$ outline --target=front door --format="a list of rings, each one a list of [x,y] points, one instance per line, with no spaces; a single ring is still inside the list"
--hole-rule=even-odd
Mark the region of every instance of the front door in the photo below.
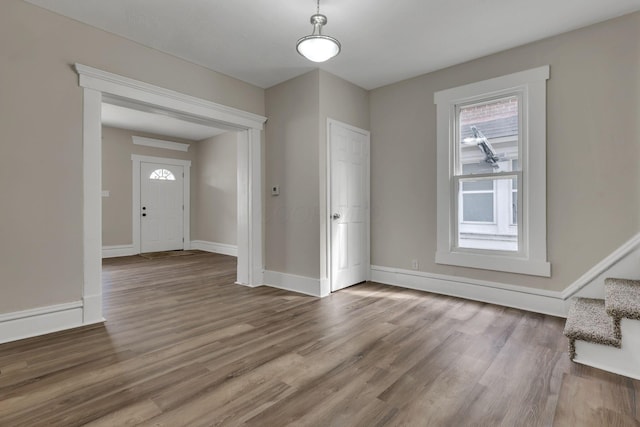
[[[184,207],[183,166],[141,162],[140,167],[140,183],[141,253],[183,249],[184,245],[183,224]]]
[[[332,120],[329,123],[330,179],[330,265],[331,289],[334,291],[368,280],[370,266],[369,251],[369,133]]]

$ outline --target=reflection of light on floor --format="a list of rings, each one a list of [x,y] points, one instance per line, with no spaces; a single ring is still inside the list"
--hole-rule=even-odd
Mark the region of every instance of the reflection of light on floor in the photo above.
[[[411,300],[417,297],[419,291],[416,291],[416,294],[407,291],[406,287],[402,292],[394,292],[393,287],[389,285],[387,288],[377,291],[373,291],[370,289],[359,289],[357,285],[351,287],[345,288],[337,292],[363,297],[382,298],[394,300]],[[420,292],[423,297],[424,292]]]

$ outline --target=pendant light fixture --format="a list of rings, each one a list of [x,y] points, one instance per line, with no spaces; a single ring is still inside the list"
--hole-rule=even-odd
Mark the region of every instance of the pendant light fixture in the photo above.
[[[301,38],[297,41],[296,49],[301,55],[313,62],[323,62],[336,56],[341,51],[341,45],[335,38],[328,36],[322,34],[322,28],[327,22],[326,16],[319,13],[319,0],[317,0],[317,13],[311,16],[310,21],[313,26],[313,30],[312,34]]]

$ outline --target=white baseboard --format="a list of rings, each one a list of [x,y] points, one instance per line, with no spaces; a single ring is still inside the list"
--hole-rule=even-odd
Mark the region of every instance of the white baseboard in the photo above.
[[[272,271],[264,271],[264,279],[265,285],[276,288],[300,293],[312,296],[319,297],[327,296],[322,294],[322,288],[321,279],[318,279]]]
[[[113,245],[111,246],[102,246],[102,258],[108,258],[126,256],[137,255],[133,245]]]
[[[226,244],[199,240],[191,240],[191,249],[227,255],[234,256],[238,257],[238,247],[235,245]]]
[[[324,278],[320,279],[320,297],[324,297],[330,295],[331,292],[329,279],[327,278]]]
[[[561,317],[566,317],[567,313],[564,300],[559,292],[549,291],[477,280],[460,277],[435,274],[416,271],[376,266],[372,266],[371,273],[371,281],[380,283],[446,295],[511,307]]]
[[[101,293],[96,295],[84,296],[83,299],[83,324],[85,325],[104,322],[105,320],[102,316],[102,297]]]
[[[83,326],[83,303],[80,301],[68,303],[37,308],[16,312],[0,314],[0,343],[4,343],[8,342],[73,328]]]

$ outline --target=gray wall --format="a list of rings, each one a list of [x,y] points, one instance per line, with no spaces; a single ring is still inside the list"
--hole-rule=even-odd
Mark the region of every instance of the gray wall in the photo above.
[[[319,71],[316,70],[266,90],[266,113],[268,118],[265,134],[266,141],[265,166],[265,269],[303,276],[320,278],[319,195],[319,91]],[[280,185],[280,195],[274,198],[267,190],[273,185]]]
[[[3,197],[0,222],[0,313],[10,312],[80,300],[82,295],[83,272],[82,207],[82,92],[72,65],[77,62],[258,114],[264,114],[264,90],[45,10],[19,0],[3,0],[0,4],[0,136],[0,193]]]
[[[194,146],[195,161],[193,165],[191,187],[192,226],[191,231],[192,240],[200,240],[217,243],[237,245],[237,140],[238,136],[236,132],[227,132],[209,139],[197,142]]]
[[[370,113],[372,137],[372,263],[376,265],[409,269],[411,259],[417,259],[423,271],[553,290],[564,289],[639,231],[640,197],[639,185],[640,85],[640,12],[374,90],[370,94]],[[548,258],[552,264],[552,278],[543,278],[434,264],[436,245],[436,111],[432,97],[436,91],[536,67],[550,64],[551,77],[547,84],[547,178]]]
[[[326,211],[326,137],[327,117],[369,130],[368,92],[361,88],[322,70],[316,70],[266,90],[266,111],[269,119],[266,126],[266,168],[265,197],[266,219],[265,229],[266,251],[266,269],[291,274],[314,278],[326,277],[325,243]],[[270,188],[274,185],[280,185],[281,195],[276,197],[270,196]]]

